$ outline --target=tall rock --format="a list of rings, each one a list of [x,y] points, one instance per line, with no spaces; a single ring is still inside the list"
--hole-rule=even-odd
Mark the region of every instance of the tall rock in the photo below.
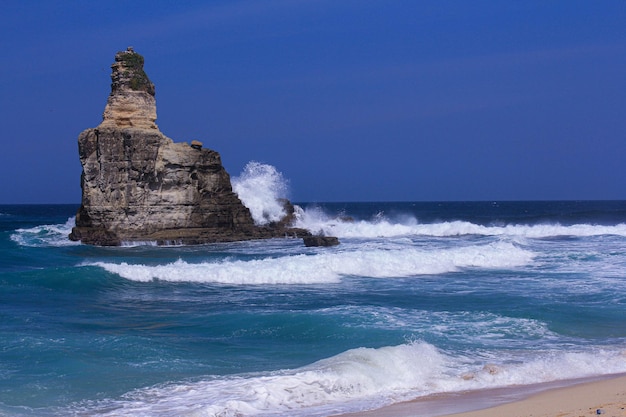
[[[119,245],[124,242],[153,241],[162,244],[172,243],[189,244],[243,240],[309,234],[301,229],[290,229],[284,222],[262,227],[255,225],[250,212],[232,190],[229,176],[222,165],[220,155],[215,151],[203,148],[200,143],[176,143],[161,133],[156,124],[155,88],[143,69],[144,58],[129,48],[116,54],[112,70],[112,83],[102,122],[98,127],[83,131],[78,138],[79,155],[83,170],[81,178],[82,201],[70,239],[97,245]]]

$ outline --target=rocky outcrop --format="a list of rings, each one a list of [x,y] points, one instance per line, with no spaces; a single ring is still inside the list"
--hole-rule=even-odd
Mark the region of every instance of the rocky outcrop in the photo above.
[[[112,69],[112,86],[101,124],[97,127],[83,131],[78,138],[79,155],[83,170],[81,178],[82,201],[70,239],[97,245],[119,245],[123,242],[152,241],[159,243],[193,244],[289,236],[303,237],[310,233],[302,229],[290,228],[289,219],[264,227],[255,225],[250,212],[232,190],[230,179],[217,152],[202,147],[201,142],[176,143],[161,133],[156,124],[155,88],[143,70],[143,57],[130,49],[117,54]]]
[[[327,236],[314,235],[312,236],[304,236],[303,241],[306,247],[327,247],[339,245],[339,241],[337,237]]]

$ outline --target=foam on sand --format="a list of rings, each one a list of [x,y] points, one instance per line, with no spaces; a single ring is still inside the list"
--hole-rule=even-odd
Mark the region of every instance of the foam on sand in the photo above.
[[[538,417],[576,417],[590,415],[623,416],[626,405],[624,398],[626,394],[626,376],[620,376],[604,378],[590,382],[586,380],[565,386],[559,386],[555,388],[547,387],[539,393],[532,395],[524,395],[524,390],[520,394],[522,399],[489,408],[455,414],[454,417],[498,417],[502,416],[517,417],[533,416]],[[387,412],[392,412],[395,417],[407,416],[415,414],[398,413],[389,409],[371,415],[388,416]],[[493,392],[487,391],[474,396],[482,399],[483,404],[487,399],[493,401]],[[411,404],[407,404],[407,411]]]

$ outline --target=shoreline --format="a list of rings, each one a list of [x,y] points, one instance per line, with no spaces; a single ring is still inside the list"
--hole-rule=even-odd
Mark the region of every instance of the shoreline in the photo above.
[[[585,417],[599,414],[608,417],[626,417],[626,374],[615,374],[610,375],[514,387],[481,390],[466,392],[437,394],[405,402],[397,403],[374,410],[343,414],[337,417],[503,417]]]

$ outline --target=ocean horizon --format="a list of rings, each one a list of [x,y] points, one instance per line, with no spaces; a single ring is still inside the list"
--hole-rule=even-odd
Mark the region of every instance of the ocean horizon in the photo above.
[[[329,248],[306,248],[300,239],[290,238],[190,246],[157,246],[147,242],[107,248],[84,245],[68,239],[78,204],[0,205],[0,327],[0,416],[326,416],[373,409],[431,395],[556,382],[626,373],[626,201],[593,201],[359,202],[297,203],[297,226],[339,238],[341,245]]]

